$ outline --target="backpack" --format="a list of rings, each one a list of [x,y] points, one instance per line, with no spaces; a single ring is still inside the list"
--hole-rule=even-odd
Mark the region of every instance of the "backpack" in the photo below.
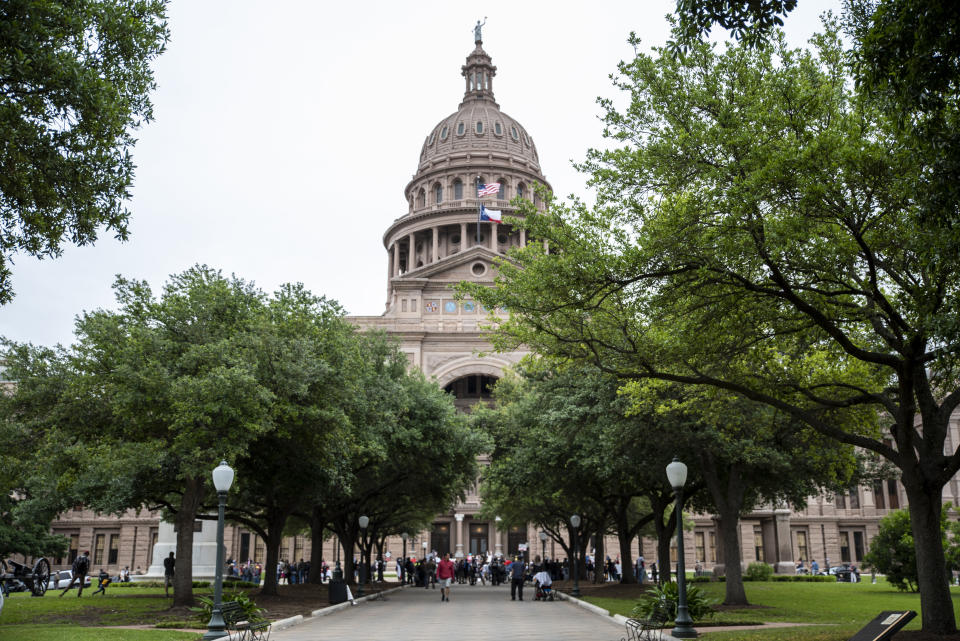
[[[88,557],[81,555],[75,559],[73,563],[72,568],[74,575],[81,574],[86,575],[88,571],[89,567],[89,561]]]

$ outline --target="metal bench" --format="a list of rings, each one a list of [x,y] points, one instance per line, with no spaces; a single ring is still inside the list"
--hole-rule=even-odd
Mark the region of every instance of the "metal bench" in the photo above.
[[[226,626],[232,634],[238,634],[242,641],[268,641],[270,632],[271,624],[267,619],[262,619],[250,621],[239,602],[235,601],[231,601],[222,603],[221,612]]]
[[[669,619],[668,609],[664,603],[661,601],[656,604],[650,617],[645,619],[628,618],[625,623],[626,635],[621,641],[661,641],[662,637],[662,632]]]

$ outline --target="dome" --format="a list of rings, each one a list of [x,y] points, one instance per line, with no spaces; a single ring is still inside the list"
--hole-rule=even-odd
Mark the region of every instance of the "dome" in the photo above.
[[[485,154],[490,153],[505,154],[528,163],[530,169],[539,171],[539,162],[535,144],[523,126],[504,112],[493,101],[465,101],[458,110],[439,122],[425,138],[420,157],[421,168],[444,161],[454,154]]]
[[[423,181],[434,181],[437,176],[455,168],[474,168],[480,171],[495,172],[500,168],[517,173],[517,180],[546,182],[541,173],[537,150],[532,138],[523,126],[513,118],[501,111],[495,99],[492,86],[496,71],[490,57],[482,48],[482,42],[477,41],[475,49],[467,57],[461,73],[465,80],[465,93],[457,111],[440,121],[426,136],[422,147],[417,171],[404,193],[409,201],[414,202],[411,190],[424,191]]]

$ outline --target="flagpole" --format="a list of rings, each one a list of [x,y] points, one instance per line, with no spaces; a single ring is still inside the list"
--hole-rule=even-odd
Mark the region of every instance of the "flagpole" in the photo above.
[[[478,218],[477,221],[476,244],[478,247],[480,244],[480,226],[481,218],[482,206],[479,193],[479,184],[480,176],[478,175],[475,181],[476,185]]]

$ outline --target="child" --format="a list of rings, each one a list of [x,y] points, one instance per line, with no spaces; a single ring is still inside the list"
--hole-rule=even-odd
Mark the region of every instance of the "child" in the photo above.
[[[105,588],[110,584],[111,580],[104,568],[101,568],[98,577],[99,582],[98,585],[98,589],[92,594],[103,593],[105,596]]]

